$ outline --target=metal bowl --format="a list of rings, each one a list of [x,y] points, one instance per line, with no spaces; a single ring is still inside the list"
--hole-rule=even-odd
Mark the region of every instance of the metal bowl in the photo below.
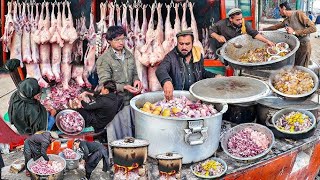
[[[221,146],[224,152],[229,156],[237,160],[246,161],[251,161],[262,157],[268,153],[271,149],[274,143],[275,139],[272,131],[266,127],[265,126],[253,123],[245,123],[236,126],[230,129],[222,136],[221,141]],[[257,131],[264,133],[270,141],[269,146],[264,152],[255,156],[251,157],[239,157],[235,156],[230,153],[229,153],[227,144],[229,139],[235,134],[240,131],[244,129],[245,128],[250,128]]]
[[[269,121],[266,121],[267,125],[275,127],[278,131],[287,134],[302,134],[308,132],[313,129],[316,125],[316,119],[314,115],[309,111],[300,109],[288,108],[287,109],[283,109],[275,113],[273,117],[272,118],[272,124],[269,123]],[[306,115],[311,119],[312,123],[312,125],[308,128],[306,130],[295,132],[291,132],[283,130],[282,130],[277,126],[276,125],[276,120],[277,120],[282,116],[294,111],[300,112]]]
[[[305,98],[313,94],[317,89],[319,84],[319,80],[317,75],[311,70],[305,67],[299,66],[290,67],[292,66],[286,66],[281,69],[272,73],[269,78],[269,85],[274,92],[284,97],[290,98],[293,99],[301,98]],[[312,78],[314,82],[314,86],[312,90],[309,92],[304,94],[296,95],[285,94],[279,91],[274,87],[272,82],[277,74],[284,70],[292,69],[293,68],[297,68],[295,69],[301,70],[305,72],[309,73]]]
[[[298,49],[300,45],[299,39],[292,35],[283,32],[275,31],[262,31],[261,34],[268,39],[275,43],[282,42],[289,44],[291,51],[285,56],[273,61],[262,62],[256,63],[247,63],[241,62],[237,60],[241,55],[245,53],[249,50],[252,50],[258,48],[265,47],[266,44],[256,39],[254,39],[248,34],[241,35],[231,39],[222,46],[221,53],[225,61],[228,61],[228,64],[237,69],[243,69],[254,70],[258,69],[273,70],[278,69],[284,66],[289,65],[293,66],[295,59],[295,54]],[[244,47],[238,48],[233,45],[235,43],[239,43]]]
[[[219,158],[213,157],[214,158],[210,158],[209,160],[213,160],[218,162],[221,163],[224,168],[223,172],[220,174],[213,176],[208,176],[200,175],[196,174],[197,173],[193,171],[195,170],[193,170],[195,165],[190,166],[190,168],[193,174],[198,177],[201,178],[207,179],[211,179],[220,177],[225,174],[228,168],[226,162],[223,160]]]
[[[65,159],[66,163],[66,167],[68,170],[77,169],[79,166],[79,164],[81,156],[80,154],[76,152],[77,155],[75,159],[69,159],[65,158],[64,154],[62,153],[64,152],[60,152],[59,155],[61,157],[64,159]]]
[[[49,160],[54,161],[58,161],[62,163],[63,168],[60,169],[62,170],[53,174],[36,174],[30,167],[37,161],[35,161],[32,159],[29,160],[27,164],[27,169],[29,170],[31,174],[31,178],[34,179],[43,179],[58,180],[63,179],[63,172],[66,167],[66,161],[61,157],[57,155],[48,154]]]
[[[81,118],[83,122],[83,124],[82,131],[85,128],[85,121],[81,114],[78,112],[74,110],[68,109],[67,109],[60,111],[56,116],[56,125],[60,131],[64,133],[64,134],[71,135],[77,135],[81,133],[83,131],[70,132],[65,130],[65,129],[61,127],[60,122],[60,117],[62,114],[76,112]]]

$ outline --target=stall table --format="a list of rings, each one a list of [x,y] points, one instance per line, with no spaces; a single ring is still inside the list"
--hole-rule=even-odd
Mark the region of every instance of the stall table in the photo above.
[[[260,159],[252,161],[238,161],[228,156],[220,149],[213,155],[224,160],[228,164],[228,169],[225,175],[219,179],[229,180],[233,179],[242,180],[274,180],[278,179],[280,180],[284,179],[297,180],[315,179],[318,173],[320,166],[320,144],[319,140],[320,130],[318,126],[314,135],[308,138],[300,140],[280,139],[276,138],[272,150],[265,156]],[[149,175],[151,179],[158,179],[159,175],[157,166],[157,162],[153,159],[149,158]],[[190,164],[182,166],[182,179],[186,179],[190,180],[199,178],[195,177],[190,169]],[[223,120],[222,130],[222,134],[235,125]]]

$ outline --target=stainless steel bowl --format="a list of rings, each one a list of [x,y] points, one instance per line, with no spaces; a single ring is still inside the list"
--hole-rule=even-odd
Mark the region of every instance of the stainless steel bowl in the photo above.
[[[64,152],[60,152],[59,155],[61,157],[64,159],[65,159],[66,163],[66,169],[70,170],[77,169],[79,166],[79,164],[81,156],[79,153],[76,153],[77,155],[75,159],[69,159],[65,158],[64,154],[62,153]]]
[[[316,125],[316,119],[314,115],[309,111],[299,109],[289,108],[287,109],[283,109],[275,113],[273,117],[272,118],[272,123],[271,125],[269,121],[266,121],[267,125],[275,127],[278,131],[287,134],[302,134],[307,132],[313,129]],[[300,112],[306,115],[311,119],[312,123],[312,125],[308,128],[306,130],[295,132],[291,132],[283,130],[282,130],[277,126],[276,125],[276,121],[284,115],[288,114],[293,111]]]
[[[275,139],[272,131],[266,127],[265,126],[253,123],[245,123],[236,126],[230,129],[222,136],[221,141],[221,146],[224,152],[229,156],[235,159],[243,161],[251,161],[262,157],[268,153],[271,149],[274,143],[274,141]],[[257,131],[264,133],[270,141],[269,146],[264,152],[258,155],[251,157],[238,157],[231,154],[228,150],[228,141],[230,138],[231,137],[238,132],[244,129],[245,128],[250,128]]]
[[[241,55],[245,53],[249,50],[253,50],[257,48],[265,47],[266,44],[256,39],[254,39],[248,34],[241,35],[231,39],[222,46],[221,53],[222,56],[225,61],[228,61],[228,64],[237,69],[246,69],[251,70],[262,69],[275,70],[287,65],[293,65],[295,60],[295,54],[298,49],[300,45],[299,39],[292,35],[283,32],[275,31],[262,31],[261,34],[268,39],[275,43],[282,42],[289,44],[291,51],[285,56],[276,60],[272,61],[263,62],[257,63],[247,63],[241,62],[237,60]],[[235,43],[241,44],[244,47],[238,48],[233,45]]]
[[[296,66],[292,67],[290,66],[286,66],[281,69],[272,73],[269,78],[269,85],[274,92],[284,97],[290,98],[293,99],[309,97],[311,95],[317,90],[319,84],[319,80],[317,75],[311,70],[305,67],[300,66]],[[285,94],[277,90],[273,85],[273,83],[272,83],[275,78],[275,77],[280,71],[285,70],[291,69],[293,68],[297,68],[295,69],[301,70],[305,72],[309,73],[312,78],[314,82],[314,86],[312,90],[309,92],[304,94],[296,95]]]
[[[82,117],[80,113],[74,110],[68,109],[67,109],[60,111],[56,116],[56,125],[60,131],[64,133],[64,134],[71,135],[77,135],[81,133],[83,131],[69,132],[67,131],[61,127],[60,122],[60,117],[62,114],[76,112],[81,118],[83,122],[82,131],[85,127],[85,121],[83,117]]]

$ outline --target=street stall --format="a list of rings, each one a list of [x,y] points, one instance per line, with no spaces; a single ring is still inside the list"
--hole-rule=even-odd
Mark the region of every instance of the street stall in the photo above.
[[[126,32],[125,46],[134,56],[139,78],[143,85],[143,93],[131,99],[128,114],[134,118],[133,122],[128,122],[128,128],[134,128],[135,138],[124,138],[125,133],[118,135],[113,125],[119,121],[110,123],[107,128],[113,175],[109,178],[122,179],[186,179],[209,178],[236,179],[277,179],[292,178],[301,179],[314,178],[320,169],[318,128],[319,112],[318,76],[311,70],[301,67],[291,68],[300,41],[294,36],[279,32],[261,32],[265,36],[278,44],[274,47],[268,48],[261,42],[244,34],[228,41],[220,50],[220,59],[226,61],[235,69],[256,70],[264,69],[267,73],[264,77],[260,75],[254,77],[240,76],[205,79],[193,84],[189,91],[174,91],[175,100],[167,101],[163,100],[164,95],[155,74],[155,70],[166,54],[175,47],[177,40],[175,33],[191,28],[194,34],[194,44],[200,47],[206,58],[213,57],[210,49],[208,29],[213,16],[205,21],[198,19],[201,15],[199,8],[203,8],[198,1],[161,1],[156,3],[144,1],[112,2],[101,2],[98,7],[96,0],[91,2],[91,11],[75,11],[74,1],[27,3],[19,3],[12,1],[7,4],[8,10],[5,20],[2,41],[4,50],[10,52],[10,57],[21,60],[20,78],[35,77],[42,88],[42,94],[38,100],[47,108],[53,108],[60,111],[56,117],[56,124],[66,145],[54,142],[47,150],[60,156],[52,156],[62,162],[64,169],[73,170],[78,169],[80,156],[71,150],[73,141],[68,139],[80,138],[92,141],[94,133],[86,131],[84,118],[76,111],[70,110],[79,104],[81,91],[92,90],[97,86],[95,67],[96,59],[105,53],[109,46],[106,37],[107,29],[113,25],[122,26]],[[226,4],[221,0],[221,11],[218,16],[225,17]],[[63,170],[59,169],[43,176],[50,176],[58,173],[61,180]],[[255,26],[254,10],[247,18]],[[216,9],[217,1],[207,1],[211,8]],[[296,78],[293,87],[287,87],[292,76]],[[318,103],[310,100],[318,95]],[[38,178],[39,174],[32,171],[34,178]],[[250,1],[253,8],[256,1]]]

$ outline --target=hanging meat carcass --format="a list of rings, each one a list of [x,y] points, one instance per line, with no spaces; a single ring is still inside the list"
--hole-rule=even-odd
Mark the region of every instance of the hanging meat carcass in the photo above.
[[[170,20],[170,12],[171,6],[169,5],[166,6],[167,10],[167,14],[165,24],[165,39],[163,43],[162,43],[164,51],[164,54],[166,54],[170,52],[175,46],[175,41],[176,37],[175,35],[175,31],[172,27]]]
[[[179,8],[179,4],[177,3],[175,3],[175,7],[173,8],[175,8],[175,12],[176,16],[174,26],[175,35],[181,31],[181,24],[179,14],[179,10],[178,12]],[[175,36],[175,46],[176,44],[176,43],[177,41]]]
[[[26,63],[30,63],[32,62],[31,51],[31,46],[30,42],[31,42],[30,36],[31,30],[30,18],[31,20],[30,8],[29,4],[27,4],[23,2],[22,15],[21,14],[22,18],[23,27],[22,42],[23,46],[22,47],[22,61]],[[27,9],[27,13],[26,11]]]
[[[6,16],[5,21],[4,33],[0,40],[3,44],[3,50],[4,52],[8,52],[8,51],[11,46],[12,38],[15,28],[13,19],[12,14],[12,5],[14,5],[10,2],[7,3],[8,11],[8,12]]]
[[[109,14],[109,18],[108,27],[113,26],[115,25],[114,16],[115,7],[113,2],[109,2],[111,3],[108,3]]]
[[[16,1],[14,2],[13,3],[13,19],[14,29],[11,43],[9,47],[10,53],[10,58],[13,59],[19,59],[21,63],[20,64],[21,67],[23,67],[22,58],[21,47],[22,49],[22,30],[23,24],[19,17],[18,16],[18,6],[20,6],[21,5],[16,2]]]
[[[40,62],[40,58],[39,47],[38,43],[36,43],[35,39],[38,37],[35,37],[40,35],[35,33],[39,33],[38,29],[39,13],[39,4],[33,4],[32,2],[31,7],[31,39],[30,39],[32,58],[32,63],[34,63],[38,64]],[[34,6],[36,9],[36,14],[34,17],[33,10]],[[41,40],[37,41],[40,42],[40,41]],[[39,37],[38,38],[39,40]]]
[[[117,3],[115,7],[116,8],[117,20],[116,26],[117,24],[117,26],[121,26],[122,25],[121,20],[121,10],[119,5]]]
[[[186,17],[187,6],[187,2],[184,2],[182,6],[183,10],[183,13],[181,21],[181,30],[183,31],[188,29],[188,27]]]
[[[204,52],[203,47],[199,39],[199,34],[198,32],[196,20],[194,16],[193,9],[194,4],[191,2],[189,2],[189,8],[191,16],[191,27],[194,37],[194,41],[193,45],[199,47],[201,51],[202,55],[204,55]]]

